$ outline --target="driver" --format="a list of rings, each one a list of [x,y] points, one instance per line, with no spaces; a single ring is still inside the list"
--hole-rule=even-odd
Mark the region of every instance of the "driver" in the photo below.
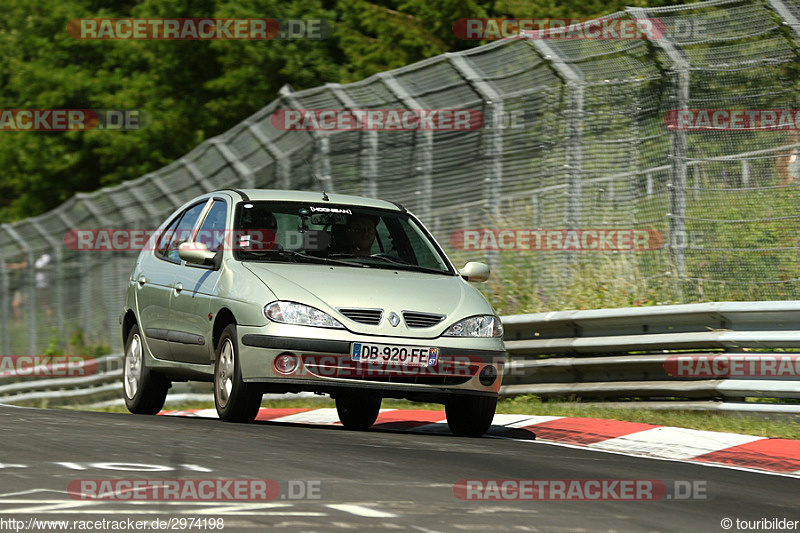
[[[374,242],[377,221],[371,217],[363,215],[356,215],[349,218],[346,225],[345,234],[347,238],[347,253],[359,256],[369,256]]]

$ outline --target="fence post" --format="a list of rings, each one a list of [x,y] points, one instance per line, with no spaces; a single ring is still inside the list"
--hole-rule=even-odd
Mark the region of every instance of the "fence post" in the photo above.
[[[169,199],[175,209],[185,203],[179,198],[175,192],[171,189],[162,181],[162,177],[156,172],[146,175],[153,184],[158,188],[162,195]]]
[[[548,60],[559,76],[565,83],[567,94],[567,139],[565,167],[567,184],[564,221],[567,229],[580,229],[581,221],[582,187],[582,156],[584,101],[584,89],[586,84],[582,72],[563,57],[557,49],[553,47],[544,39],[533,38],[526,41],[546,60]],[[568,281],[575,252],[565,252],[565,270],[562,282]]]
[[[310,130],[309,132],[318,148],[312,151],[312,167],[308,170],[315,175],[319,181],[319,186],[323,187],[325,192],[334,193],[335,189],[331,173],[331,169],[329,155],[330,150],[329,145],[330,141],[327,134],[314,130]],[[289,104],[296,109],[302,108],[302,105],[293,94],[294,92],[290,85],[286,84],[278,92]],[[317,173],[315,167],[321,167],[321,173]]]
[[[7,355],[11,354],[10,341],[10,329],[9,325],[10,317],[9,303],[10,287],[7,270],[5,266],[6,260],[6,256],[0,256],[0,316],[2,319],[0,322],[0,351],[0,355]],[[5,231],[4,225],[1,229]]]
[[[291,163],[286,155],[275,146],[273,141],[262,131],[252,119],[249,119],[244,122],[245,127],[249,130],[259,143],[269,154],[275,163],[276,167],[275,176],[278,187],[286,190],[291,189]]]
[[[379,194],[377,183],[378,183],[378,166],[379,150],[378,131],[368,131],[363,133],[366,139],[365,146],[361,151],[362,161],[362,174],[365,180],[364,191],[365,196],[372,198],[378,198]]]
[[[681,280],[685,277],[685,261],[684,250],[686,243],[685,221],[686,211],[687,163],[688,151],[688,140],[686,132],[676,131],[672,135],[671,160],[670,171],[671,179],[668,185],[670,197],[670,245],[678,275]],[[689,73],[688,68],[680,68],[675,73],[676,109],[687,109],[689,98]],[[681,294],[683,288],[681,283]]]
[[[671,147],[670,180],[667,185],[670,200],[669,229],[670,234],[669,247],[679,281],[678,295],[683,301],[683,280],[686,276],[685,267],[686,230],[685,228],[687,173],[688,143],[686,131],[673,131]],[[689,74],[688,67],[679,66],[673,74],[674,80],[676,109],[688,109],[689,93]]]
[[[433,131],[418,131],[415,136],[416,146],[415,156],[418,187],[416,194],[419,199],[417,213],[423,221],[428,219],[431,213],[431,198],[433,189],[432,182],[433,144]],[[413,97],[407,92],[405,88],[396,78],[392,72],[388,71],[376,75],[384,84],[387,89],[400,100],[407,109],[421,109],[421,107]]]
[[[317,162],[315,166],[321,167],[321,172],[315,172],[319,180],[325,185],[325,192],[335,192],[333,184],[330,160],[330,139],[328,135],[319,135],[319,150],[314,152],[319,156],[313,159]]]
[[[152,231],[161,223],[163,216],[150,201],[146,199],[140,190],[128,183],[123,185],[121,191],[130,195],[132,199],[136,201],[138,210],[133,218],[126,218],[116,222],[114,227],[119,228],[123,227],[129,230],[141,230]],[[121,290],[117,293],[108,295],[108,299],[106,303],[109,315],[105,322],[109,343],[112,350],[124,349],[116,344],[119,338],[119,326],[116,313],[124,307],[125,297],[125,292]],[[123,280],[127,280],[126,272],[121,269],[121,263],[129,264],[129,257],[124,250],[115,250],[108,252],[108,259],[104,261],[104,268],[110,269],[110,276],[106,274],[107,283],[112,287],[119,281],[120,289],[127,288],[127,283],[123,284]],[[58,299],[55,305],[59,311],[57,324],[60,338],[64,338],[63,301],[63,294],[64,288],[62,280],[64,273],[62,248],[58,246],[56,255],[57,259],[56,270],[59,281]],[[109,194],[108,198],[121,212],[126,205],[118,200],[122,195]],[[65,227],[73,227],[66,218],[62,217]],[[139,254],[139,249],[133,253]]]
[[[794,32],[796,36],[800,37],[800,21],[794,14],[794,10],[786,5],[782,0],[767,0],[768,5],[779,15],[787,26]]]
[[[59,240],[55,238],[46,231],[36,219],[31,219],[32,225],[35,229],[51,247],[55,262],[54,274],[55,280],[53,291],[53,304],[57,330],[59,339],[64,339],[63,307],[63,270],[62,266],[63,262],[63,240]]]
[[[80,290],[78,307],[80,316],[80,328],[83,334],[87,335],[89,330],[92,296],[92,289],[87,280],[91,278],[91,269],[93,265],[89,258],[89,254],[84,253],[79,255],[80,273]]]
[[[378,139],[379,132],[374,130],[366,130],[361,132],[361,138],[364,139],[362,146],[359,153],[360,165],[360,174],[364,183],[362,189],[364,197],[377,198],[378,194],[377,182],[378,176],[378,159],[379,153],[378,148],[379,144]],[[357,108],[357,104],[343,88],[341,84],[335,83],[329,83],[325,85],[342,104],[344,108],[352,110]]]
[[[182,165],[197,184],[201,186],[204,190],[204,192],[210,192],[214,190],[214,186],[207,180],[205,175],[200,171],[192,160],[191,160],[186,156],[177,160],[177,164]]]
[[[209,141],[217,150],[221,156],[242,179],[241,187],[246,188],[254,188],[255,184],[255,178],[252,170],[234,154],[228,145],[222,140],[218,138],[214,138]]]
[[[83,333],[88,336],[92,305],[92,288],[91,281],[93,278],[90,272],[91,267],[97,264],[90,261],[89,254],[83,252],[80,256],[80,264],[81,268],[80,285],[79,310],[81,318],[81,328]],[[115,227],[115,224],[111,223],[104,213],[94,204],[89,194],[79,193],[75,195],[76,200],[82,202],[90,214],[100,223],[102,227],[108,228]],[[157,183],[154,177],[153,182]]]
[[[503,175],[503,151],[504,132],[502,127],[504,115],[504,102],[501,96],[490,83],[486,82],[476,71],[466,57],[460,54],[446,53],[445,55],[450,61],[453,66],[472,88],[476,92],[482,97],[488,112],[484,118],[483,129],[487,138],[485,138],[483,159],[487,164],[486,208],[494,225],[498,223],[501,210]],[[498,250],[487,250],[486,255],[490,268],[494,270],[499,266]]]
[[[25,271],[27,299],[28,329],[28,351],[30,355],[35,355],[38,353],[36,341],[37,328],[36,309],[35,272],[35,255],[32,250],[26,243],[25,239],[9,224],[5,224],[3,227],[9,235],[18,245],[25,252],[27,265]]]
[[[673,130],[671,134],[670,169],[670,179],[667,188],[670,200],[669,225],[669,248],[673,266],[678,279],[677,298],[683,302],[684,286],[683,282],[686,276],[685,263],[686,232],[685,227],[686,210],[688,139],[686,131]],[[660,48],[670,60],[671,64],[670,74],[672,79],[673,94],[669,95],[673,104],[672,111],[689,109],[690,65],[684,53],[675,47],[667,34],[651,39],[648,32],[643,32],[653,46]],[[645,19],[649,16],[644,8],[626,8],[628,12],[636,19]]]
[[[141,190],[135,186],[128,186],[126,189],[137,202],[142,209],[147,213],[147,222],[150,224],[157,224],[161,222],[162,213],[157,210],[151,201],[147,199]],[[153,228],[140,228],[143,229],[155,229]]]

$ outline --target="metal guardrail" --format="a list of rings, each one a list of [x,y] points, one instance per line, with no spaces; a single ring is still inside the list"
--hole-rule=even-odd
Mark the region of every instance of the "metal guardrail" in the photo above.
[[[770,348],[800,348],[800,301],[765,301],[761,302],[724,302],[596,310],[552,312],[509,316],[503,318],[506,346],[509,352],[515,356],[565,354],[591,354],[650,350],[713,349]]]
[[[730,357],[782,355],[769,351],[777,349],[800,351],[800,301],[766,301],[762,302],[728,302],[529,314],[504,317],[505,341],[511,360],[506,369],[501,395],[532,394],[543,397],[573,397],[597,399],[644,398],[654,400],[697,399],[729,402],[738,405],[749,398],[769,398],[782,403],[764,404],[747,403],[749,407],[724,410],[800,413],[800,406],[784,400],[800,399],[800,377],[749,377],[717,379],[698,377],[677,377],[670,374],[665,366],[670,356],[706,356],[717,354]]]
[[[16,405],[35,405],[58,406],[75,405],[96,402],[121,396],[122,384],[122,365],[123,355],[113,354],[86,361],[97,372],[89,375],[70,377],[46,378],[26,378],[4,377],[0,378],[0,403]]]
[[[503,317],[506,344],[510,357],[505,373],[501,396],[532,394],[542,397],[573,397],[608,400],[627,398],[657,400],[663,405],[679,400],[695,400],[694,407],[726,411],[791,413],[800,414],[800,405],[790,401],[800,398],[800,379],[774,378],[740,378],[714,379],[671,376],[664,366],[670,356],[724,354],[730,357],[767,353],[748,351],[779,348],[800,350],[800,302],[790,301],[728,302],[528,314]],[[111,355],[98,359],[98,374],[74,378],[32,379],[22,382],[9,382],[9,378],[0,379],[0,403],[23,404],[42,402],[53,405],[84,404],[102,405],[121,404],[122,355]],[[749,398],[773,398],[775,403],[743,403]],[[201,395],[191,397],[199,402]]]

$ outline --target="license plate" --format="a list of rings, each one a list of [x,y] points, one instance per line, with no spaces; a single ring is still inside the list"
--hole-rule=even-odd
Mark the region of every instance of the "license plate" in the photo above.
[[[438,360],[439,348],[414,346],[393,345],[362,343],[353,343],[351,350],[351,360],[356,362],[373,363],[384,363],[388,365],[401,365],[415,367],[424,367],[435,366]]]

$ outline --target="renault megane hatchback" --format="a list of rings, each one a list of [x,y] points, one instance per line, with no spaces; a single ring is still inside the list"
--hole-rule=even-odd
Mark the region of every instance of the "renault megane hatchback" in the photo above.
[[[451,432],[461,436],[481,436],[489,427],[494,415],[505,358],[501,322],[488,302],[469,282],[486,281],[490,272],[485,264],[470,262],[458,271],[419,220],[399,204],[352,196],[294,191],[230,189],[204,194],[182,206],[165,221],[138,257],[130,278],[122,323],[125,354],[123,385],[127,409],[136,414],[156,414],[163,406],[171,381],[213,381],[216,408],[221,420],[243,422],[254,420],[265,393],[311,392],[331,395],[343,426],[363,430],[375,423],[383,397],[443,403]]]

